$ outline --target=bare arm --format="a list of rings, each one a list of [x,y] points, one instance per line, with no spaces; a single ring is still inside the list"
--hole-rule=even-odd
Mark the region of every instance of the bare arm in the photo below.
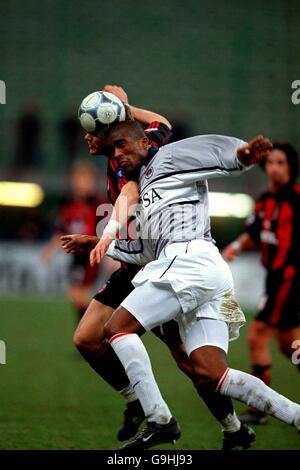
[[[164,124],[170,129],[172,128],[172,127],[169,121],[163,116],[157,113],[147,110],[129,105],[131,111],[134,119],[145,124],[149,124],[154,121],[157,121]]]
[[[110,220],[116,220],[120,224],[120,228],[125,227],[127,223],[129,217],[134,214],[136,204],[139,202],[139,188],[138,184],[134,181],[128,181],[123,187],[117,199],[113,209],[112,215]]]
[[[118,97],[122,101],[128,105],[132,114],[133,119],[134,119],[145,124],[149,124],[154,121],[157,121],[166,125],[170,129],[172,128],[171,124],[165,117],[157,113],[147,110],[133,106],[128,103],[128,98],[127,94],[122,87],[114,85],[110,85],[106,84],[103,90],[111,93]]]
[[[99,238],[95,236],[84,235],[80,234],[70,234],[68,235],[64,235],[60,237],[60,243],[65,252],[71,254],[84,253],[88,253],[98,244]]]
[[[130,181],[124,185],[116,201],[111,218],[104,230],[102,237],[90,254],[90,259],[91,265],[98,263],[105,254],[110,244],[116,237],[119,231],[124,227],[126,227],[128,220],[134,213],[136,205],[139,201],[139,188],[137,183],[133,181]]]
[[[230,262],[234,260],[234,258],[244,251],[253,250],[257,248],[257,246],[256,242],[252,239],[248,233],[244,232],[234,241],[225,247],[222,253],[223,256],[226,261]]]

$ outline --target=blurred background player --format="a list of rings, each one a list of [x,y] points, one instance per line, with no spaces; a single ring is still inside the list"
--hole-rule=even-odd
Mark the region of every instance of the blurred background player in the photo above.
[[[60,238],[63,234],[72,233],[94,235],[96,230],[96,213],[97,207],[105,200],[97,194],[97,176],[95,167],[91,164],[87,162],[78,162],[73,165],[70,175],[70,197],[63,202],[60,208],[55,233],[43,249],[41,256],[44,263],[48,263],[56,253],[61,246],[60,242]],[[78,313],[79,321],[85,311],[90,301],[92,290],[99,273],[99,268],[90,266],[88,254],[82,252],[78,252],[72,256],[72,260],[70,266],[70,282],[68,290],[68,296],[71,303]]]
[[[261,195],[257,201],[254,214],[247,219],[245,232],[223,250],[223,256],[227,261],[231,261],[243,251],[259,247],[261,254],[261,261],[267,272],[265,288],[265,293],[254,320],[250,323],[248,337],[252,374],[260,378],[269,386],[271,379],[271,370],[272,364],[269,346],[271,337],[275,336],[282,353],[290,360],[294,350],[292,346],[294,341],[300,338],[300,294],[300,185],[295,183],[299,168],[298,155],[295,149],[288,143],[274,143],[272,152],[261,165],[268,178],[268,190]],[[252,407],[240,416],[241,421],[258,424],[266,423],[267,416]]]

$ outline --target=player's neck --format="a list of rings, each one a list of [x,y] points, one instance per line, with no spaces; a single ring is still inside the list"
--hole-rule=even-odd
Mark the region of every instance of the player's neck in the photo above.
[[[275,193],[279,192],[281,189],[289,183],[289,180],[281,182],[274,181],[270,181],[269,186],[270,192]]]

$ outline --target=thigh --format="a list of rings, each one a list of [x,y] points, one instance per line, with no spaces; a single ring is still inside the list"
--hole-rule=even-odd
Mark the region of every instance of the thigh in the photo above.
[[[120,336],[127,335],[131,333],[135,333],[140,335],[144,333],[143,327],[137,319],[127,309],[120,305],[113,313],[113,314],[106,323],[104,327],[104,332],[105,338],[109,340],[115,336]]]
[[[248,333],[248,341],[252,343],[258,342],[259,343],[264,344],[268,344],[271,338],[275,333],[276,330],[267,323],[263,321],[257,320],[255,319],[250,322]]]
[[[103,304],[93,299],[92,300],[89,305],[76,330],[76,334],[80,336],[85,342],[95,342],[100,343],[104,338],[104,324],[108,321],[112,314],[114,310],[110,307]]]
[[[186,317],[182,317],[179,321],[182,338],[188,355],[190,355],[194,350],[208,346],[211,346],[222,350],[226,355],[228,350],[229,336],[229,332],[227,323],[221,320],[206,318],[198,318],[194,315],[190,314],[190,317],[187,322]]]
[[[228,367],[227,358],[226,354],[224,350],[218,347],[214,346],[206,345],[207,346],[202,346],[192,351],[190,355],[190,359],[192,363],[195,376],[199,379],[212,381],[217,383],[221,378],[225,372]]]
[[[181,306],[175,294],[169,285],[164,286],[153,283],[150,281],[135,288],[126,298],[121,304],[121,305],[135,317],[145,330],[148,331],[163,323],[165,323],[177,317],[182,311]]]

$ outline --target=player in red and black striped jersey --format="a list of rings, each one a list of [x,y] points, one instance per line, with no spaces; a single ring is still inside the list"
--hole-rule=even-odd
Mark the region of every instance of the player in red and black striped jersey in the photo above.
[[[141,406],[129,384],[129,380],[119,360],[111,348],[104,339],[103,327],[115,309],[134,287],[130,282],[140,268],[139,266],[122,264],[121,268],[116,271],[98,293],[91,302],[74,335],[74,343],[84,357],[99,375],[124,396],[128,402],[128,406],[125,412],[125,425],[118,434],[119,440],[125,440],[134,435],[144,417]],[[139,202],[139,192],[137,183],[133,181],[127,181],[123,171],[114,158],[108,158],[107,171],[107,191],[109,200],[115,207],[112,217],[117,214],[116,208],[121,195],[127,199],[127,208]],[[152,112],[130,106],[130,110],[134,118],[147,125],[145,132],[149,139],[149,146],[155,150],[168,141],[171,130],[171,125],[164,117]],[[184,350],[178,330],[177,323],[173,322],[162,329],[157,329],[156,334],[167,343],[180,368],[192,378],[192,369]],[[85,248],[87,243],[92,243],[95,239],[95,245],[100,240],[96,237],[80,237],[76,236],[62,237],[63,248],[69,253],[74,253]],[[86,133],[85,139],[89,147],[89,155],[101,155],[110,156],[110,148],[106,146],[105,137],[96,137]],[[107,86],[105,90],[116,94],[123,102],[127,102],[127,96],[121,87]],[[128,214],[121,211],[119,216],[121,227],[127,224]],[[109,237],[102,236],[101,240],[104,244],[104,253],[111,241],[110,232],[106,232]]]
[[[253,215],[248,218],[245,232],[235,241],[224,249],[223,254],[226,260],[230,261],[243,250],[252,249],[259,246],[261,253],[261,261],[267,272],[265,294],[255,318],[250,324],[248,336],[252,367],[252,374],[260,378],[268,385],[271,380],[271,357],[269,347],[271,336],[275,335],[282,353],[290,359],[294,353],[293,344],[299,347],[300,333],[300,240],[300,185],[295,183],[298,173],[298,156],[295,150],[291,145],[284,143],[275,143],[272,151],[262,166],[269,180],[269,189],[258,199]],[[263,423],[266,419],[265,415],[250,408],[241,418],[246,422]]]
[[[57,250],[60,246],[60,237],[64,234],[71,233],[91,235],[95,235],[96,225],[96,218],[95,216],[97,208],[105,200],[97,195],[96,188],[96,181],[95,168],[86,162],[78,162],[73,167],[71,171],[70,180],[71,186],[70,195],[61,203],[57,220],[55,224],[55,233],[47,244],[43,249],[41,257],[44,262],[49,262]],[[91,292],[98,276],[99,270],[97,267],[91,267],[88,254],[84,252],[79,252],[73,255],[70,265],[68,296],[72,304],[78,312],[80,320],[90,302]]]

